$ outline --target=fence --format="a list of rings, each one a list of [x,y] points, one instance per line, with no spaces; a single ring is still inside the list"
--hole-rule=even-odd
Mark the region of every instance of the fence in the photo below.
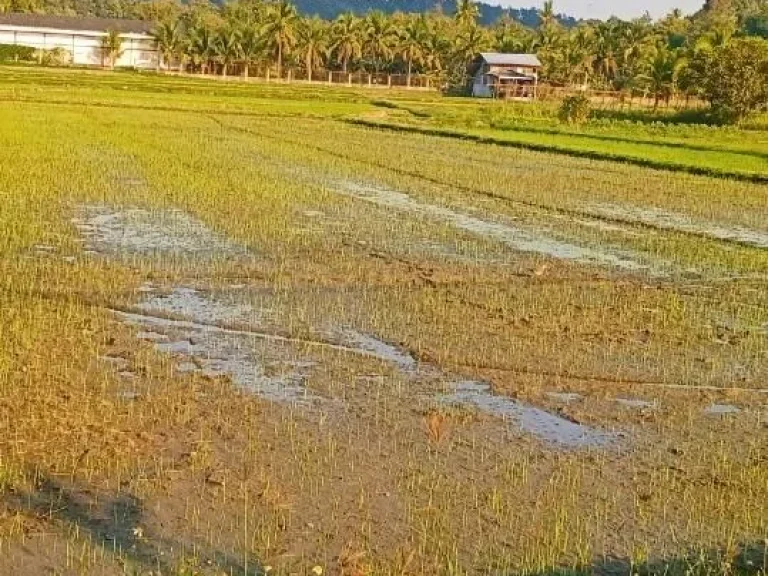
[[[243,64],[229,66],[226,77],[221,75],[221,69],[204,77],[218,80],[281,83],[285,84],[296,83],[323,85],[330,85],[384,89],[439,90],[442,86],[442,80],[434,75],[414,74],[409,77],[404,74],[332,71],[321,69],[313,71],[311,79],[305,70],[286,68],[279,77],[274,70],[251,68],[246,79]],[[560,87],[541,83],[532,92],[527,90],[519,94],[510,94],[512,100],[537,100],[547,102],[558,102],[568,96],[586,94],[595,108],[610,110],[625,110],[655,108],[680,110],[693,109],[702,109],[709,106],[706,102],[696,98],[678,94],[656,100],[651,92],[638,90],[616,91],[584,90],[577,88]],[[164,73],[188,76],[201,76],[189,72],[166,69]]]
[[[253,82],[321,84],[330,85],[343,85],[353,87],[379,88],[383,89],[392,88],[423,90],[437,90],[441,84],[433,76],[414,74],[409,77],[404,74],[398,74],[330,71],[322,69],[313,71],[311,76],[303,69],[284,69],[279,77],[274,70],[250,68],[246,78],[243,64],[236,64],[228,67],[226,76],[222,75],[223,70],[219,67],[214,73],[206,74],[206,78],[228,81],[248,81]],[[182,70],[164,69],[165,74],[200,77],[201,75]]]
[[[545,101],[559,101],[567,97],[582,94],[586,94],[593,106],[600,109],[619,110],[630,110],[634,108],[653,108],[683,110],[708,108],[708,103],[700,99],[682,94],[673,94],[668,97],[656,99],[655,95],[648,91],[638,90],[616,91],[585,90],[540,84],[538,88],[538,99]]]

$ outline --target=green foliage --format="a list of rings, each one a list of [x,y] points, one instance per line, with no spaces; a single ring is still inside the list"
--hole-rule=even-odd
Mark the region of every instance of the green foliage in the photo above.
[[[570,124],[583,124],[589,120],[592,110],[590,100],[584,93],[567,97],[562,101],[559,112],[559,118],[562,122]]]
[[[0,62],[30,62],[35,61],[35,49],[30,47],[12,45],[0,44]]]
[[[119,32],[115,30],[111,30],[101,39],[101,49],[103,62],[108,62],[110,67],[114,69],[117,59],[121,56],[122,52],[123,39]]]
[[[715,115],[725,121],[739,121],[745,118],[751,113],[768,107],[768,41],[751,38],[734,40],[725,46],[719,48],[713,53],[708,62],[704,90],[706,98],[711,102]]]
[[[362,15],[358,3],[341,14],[330,6],[317,7],[316,0],[240,0],[219,4],[209,0],[197,0],[183,4],[178,0],[117,0],[108,6],[90,4],[96,0],[53,0],[0,0],[12,3],[11,10],[145,18],[157,22],[154,34],[164,67],[203,73],[226,74],[235,70],[247,77],[252,69],[273,71],[282,78],[303,67],[307,78],[328,72],[404,75],[409,86],[414,75],[427,75],[432,86],[441,87],[446,94],[467,95],[469,83],[468,67],[477,54],[484,51],[536,53],[543,64],[541,82],[580,89],[651,95],[657,106],[680,96],[713,102],[718,118],[740,118],[758,107],[760,74],[742,82],[738,68],[751,72],[760,67],[745,60],[742,66],[715,55],[735,44],[737,53],[760,44],[741,44],[745,37],[768,36],[768,16],[764,0],[712,1],[700,12],[688,18],[677,10],[657,21],[645,16],[628,22],[615,18],[605,21],[569,21],[556,14],[557,4],[546,0],[531,18],[519,19],[511,11],[489,24],[486,6],[475,0],[438,0],[439,10],[432,10],[435,0],[366,0],[362,5],[370,8]],[[120,52],[119,37],[107,37],[103,49],[104,65],[113,65]],[[712,81],[716,73],[725,73],[733,80],[723,84]],[[405,6],[400,13],[393,6]],[[301,14],[319,14],[310,18]]]
[[[65,66],[71,64],[72,60],[72,56],[69,51],[60,47],[49,50],[35,50],[35,60],[46,66]]]

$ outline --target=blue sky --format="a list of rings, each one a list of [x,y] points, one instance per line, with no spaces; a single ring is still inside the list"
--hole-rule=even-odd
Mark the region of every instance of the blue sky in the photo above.
[[[614,15],[624,18],[641,17],[646,10],[655,18],[661,17],[674,8],[679,8],[686,13],[691,13],[696,11],[704,4],[704,0],[576,0],[554,0],[555,12],[564,13],[575,17],[590,18],[605,18]],[[519,8],[527,8],[536,3],[529,0],[485,0],[490,3]]]

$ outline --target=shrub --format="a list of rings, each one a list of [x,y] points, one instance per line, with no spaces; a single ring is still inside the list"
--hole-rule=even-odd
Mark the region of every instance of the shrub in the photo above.
[[[704,92],[711,105],[716,117],[722,121],[741,121],[753,112],[768,108],[768,41],[755,38],[734,40],[714,53],[706,67]]]
[[[0,44],[0,62],[13,62],[17,61],[28,62],[35,60],[35,49],[30,47],[4,44]]]
[[[559,117],[561,121],[570,124],[582,124],[589,120],[592,110],[590,100],[584,93],[578,95],[566,97],[561,104],[559,112]]]
[[[70,52],[63,48],[58,47],[50,50],[38,50],[35,54],[37,61],[46,66],[62,66],[71,64],[72,60],[72,57]]]

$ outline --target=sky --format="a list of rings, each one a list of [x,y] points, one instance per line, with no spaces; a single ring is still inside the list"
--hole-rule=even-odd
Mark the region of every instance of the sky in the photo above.
[[[703,6],[705,0],[554,0],[555,12],[562,13],[579,18],[599,18],[604,19],[614,15],[625,19],[642,16],[647,10],[655,19],[663,16],[673,9],[678,7],[685,13],[693,13]],[[537,3],[530,0],[485,0],[489,3],[518,8],[529,8]]]

